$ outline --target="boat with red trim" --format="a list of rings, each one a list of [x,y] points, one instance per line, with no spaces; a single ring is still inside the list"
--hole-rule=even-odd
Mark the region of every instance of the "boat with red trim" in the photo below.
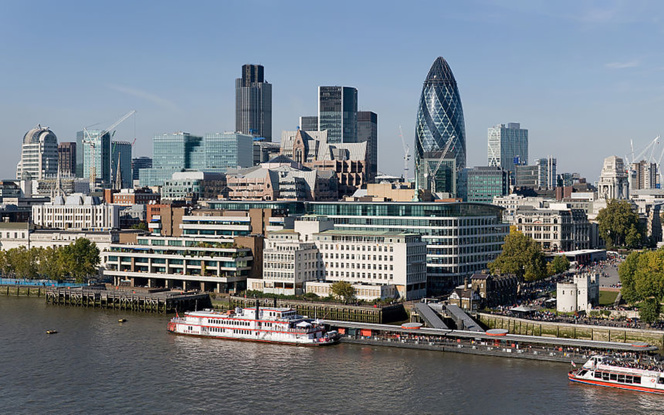
[[[178,314],[168,324],[168,331],[178,334],[236,340],[252,341],[289,344],[307,346],[318,346],[336,344],[340,338],[335,331],[328,332],[323,324],[315,320],[297,314],[296,310],[289,308],[261,308],[257,305],[253,308],[237,308],[225,312],[221,312],[208,309],[201,311],[186,312],[182,318]]]
[[[582,367],[569,372],[568,377],[570,381],[600,386],[631,390],[635,391],[662,394],[664,394],[664,368],[656,362],[647,362],[639,360],[632,360],[600,355],[596,355],[591,357]]]

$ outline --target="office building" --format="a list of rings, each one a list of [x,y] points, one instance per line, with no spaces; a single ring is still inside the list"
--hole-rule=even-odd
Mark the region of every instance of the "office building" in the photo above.
[[[366,142],[367,144],[368,169],[367,170],[369,182],[373,182],[377,176],[378,170],[378,127],[377,114],[370,111],[357,111],[357,142]]]
[[[545,158],[541,158],[536,160],[536,164],[538,172],[538,183],[540,188],[545,189],[555,189],[557,186],[557,175],[556,171],[557,159],[550,157]]]
[[[318,109],[318,131],[327,131],[328,137],[329,144],[344,143],[357,143],[357,121],[358,93],[356,88],[339,86],[318,86],[318,93],[319,98]]]
[[[187,133],[179,132],[179,133],[159,135],[153,138],[153,168],[140,170],[140,186],[149,186],[162,185],[164,181],[169,180],[173,173],[188,170],[200,171],[214,173],[225,173],[229,168],[248,167],[253,166],[253,140],[251,136],[237,133],[214,133],[206,134],[205,138]]]
[[[99,130],[86,130],[77,132],[77,137],[76,146],[77,150],[76,155],[76,173],[77,177],[88,179],[92,182],[101,184],[103,187],[111,186],[111,137],[110,133]]]
[[[657,164],[648,162],[645,159],[637,163],[632,163],[630,167],[629,184],[631,191],[638,190],[659,188],[660,185]]]
[[[103,203],[97,197],[78,194],[72,194],[66,197],[60,196],[56,196],[53,200],[42,205],[36,205],[32,206],[32,220],[35,225],[47,228],[63,229],[96,230],[107,230],[119,227],[119,216],[120,206]]]
[[[465,125],[460,97],[456,81],[448,63],[440,56],[434,62],[424,82],[419,104],[417,115],[415,137],[415,163],[416,183],[417,187],[435,192],[445,192],[455,196],[457,192],[457,172],[466,167],[466,146]]]
[[[508,172],[512,180],[515,176],[515,165],[528,165],[528,129],[521,129],[519,123],[508,123],[507,125],[501,124],[495,126],[488,129],[488,166],[497,166]]]
[[[16,175],[16,179],[21,180],[33,180],[56,176],[58,169],[58,158],[59,160],[57,137],[49,128],[38,125],[37,127],[30,130],[24,135],[23,140],[21,154],[21,159],[17,165]]]
[[[304,214],[325,216],[334,221],[334,230],[355,230],[375,232],[418,233],[427,245],[427,290],[430,295],[441,295],[462,282],[464,278],[487,268],[487,264],[501,254],[504,238],[509,232],[509,225],[502,222],[502,208],[488,204],[462,203],[368,202],[276,202],[219,201],[207,202],[209,208],[229,210],[247,210],[253,208],[277,209],[292,215],[300,215]]]
[[[305,131],[318,131],[318,116],[301,116],[300,119],[299,125],[299,129],[301,129]]]
[[[205,199],[215,199],[221,196],[229,196],[226,187],[226,176],[222,173],[201,172],[195,171],[190,171],[186,172],[175,172],[169,180],[164,181],[161,193],[162,199],[169,200],[185,200],[193,202]]]
[[[242,66],[242,77],[236,79],[236,126],[235,131],[256,137],[262,137],[267,141],[272,141],[272,85],[266,82],[264,78],[264,67],[261,65],[252,65],[248,64]]]
[[[111,169],[113,187],[117,189],[130,188],[132,187],[133,178],[132,171],[132,145],[130,142],[122,141],[113,141],[112,144],[112,171]]]
[[[61,176],[66,177],[74,177],[76,174],[76,142],[63,142],[58,144],[58,163],[60,171]]]
[[[497,166],[479,166],[471,169],[466,169],[466,195],[465,200],[468,202],[492,203],[495,196],[505,196],[508,192],[508,172]]]
[[[139,180],[139,174],[140,170],[150,168],[152,167],[152,157],[143,156],[132,159],[132,180],[136,181]]]
[[[569,205],[562,203],[551,203],[548,208],[538,208],[530,206],[517,206],[513,219],[513,224],[517,230],[537,241],[544,251],[554,252],[579,250],[592,248],[591,243],[591,227],[586,214],[582,209],[572,209]]]

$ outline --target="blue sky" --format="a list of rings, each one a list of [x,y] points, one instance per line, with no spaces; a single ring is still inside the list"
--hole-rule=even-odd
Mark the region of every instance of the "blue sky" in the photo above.
[[[530,134],[530,160],[550,155],[558,158],[558,172],[577,172],[596,182],[604,156],[628,154],[632,138],[636,152],[664,131],[663,113],[664,105],[664,2],[623,1],[373,1],[254,1],[142,2],[0,1],[0,137],[4,150],[0,154],[0,177],[13,178],[24,133],[38,123],[51,127],[61,141],[74,141],[76,131],[90,125],[107,126],[133,108],[138,114],[117,128],[116,139],[136,140],[134,155],[152,155],[152,135],[183,130],[196,134],[234,130],[234,81],[244,63],[264,64],[267,81],[273,84],[273,137],[297,127],[299,115],[315,115],[318,85],[342,85],[358,87],[359,109],[375,111],[379,117],[379,170],[399,176],[403,170],[403,153],[398,126],[412,149],[417,106],[423,80],[437,55],[446,58],[458,81],[465,117],[469,166],[486,164],[487,128],[499,123],[519,122]],[[664,146],[661,142],[654,153],[658,159]]]

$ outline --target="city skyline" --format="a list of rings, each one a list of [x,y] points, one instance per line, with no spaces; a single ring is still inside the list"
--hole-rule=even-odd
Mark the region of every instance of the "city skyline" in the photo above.
[[[296,128],[300,116],[316,113],[318,85],[353,85],[361,96],[358,110],[378,113],[379,171],[395,175],[403,173],[403,152],[399,136],[400,125],[413,155],[416,114],[423,75],[437,56],[443,56],[454,70],[464,110],[468,167],[486,165],[486,129],[499,123],[517,122],[529,128],[529,158],[556,157],[559,172],[579,172],[591,182],[597,181],[604,157],[628,155],[630,138],[637,152],[663,130],[657,121],[664,94],[658,83],[664,67],[664,59],[656,54],[664,7],[655,2],[561,2],[556,4],[476,1],[449,6],[427,1],[413,5],[394,4],[382,12],[367,4],[354,5],[353,12],[302,3],[272,4],[268,2],[181,5],[176,3],[143,3],[129,10],[75,2],[37,2],[4,4],[0,19],[4,42],[0,44],[6,63],[0,69],[3,98],[0,118],[4,148],[0,177],[10,178],[20,157],[21,137],[38,124],[51,128],[60,142],[75,141],[75,132],[98,122],[101,129],[132,108],[137,110],[136,118],[117,128],[116,140],[136,141],[133,157],[151,156],[152,136],[183,130],[198,135],[235,129],[234,81],[242,64],[263,64],[273,89],[273,135]],[[339,30],[323,33],[316,29],[322,15],[332,20],[346,19]],[[262,25],[248,30],[238,16],[255,9]],[[197,30],[171,31],[161,25],[165,21],[177,21]],[[216,30],[223,25],[225,34],[247,30],[241,43]],[[98,30],[101,24],[119,30]],[[217,16],[232,16],[219,24]],[[304,34],[310,31],[318,33],[315,39]],[[322,57],[317,54],[321,47],[328,52]]]

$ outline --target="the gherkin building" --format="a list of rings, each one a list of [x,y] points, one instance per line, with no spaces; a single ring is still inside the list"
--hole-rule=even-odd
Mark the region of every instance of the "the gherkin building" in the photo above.
[[[421,189],[426,189],[436,193],[447,192],[454,196],[457,194],[457,181],[458,173],[466,166],[466,148],[465,127],[462,106],[456,81],[448,64],[442,57],[438,57],[433,64],[424,82],[417,115],[415,138],[415,160],[416,186]]]

